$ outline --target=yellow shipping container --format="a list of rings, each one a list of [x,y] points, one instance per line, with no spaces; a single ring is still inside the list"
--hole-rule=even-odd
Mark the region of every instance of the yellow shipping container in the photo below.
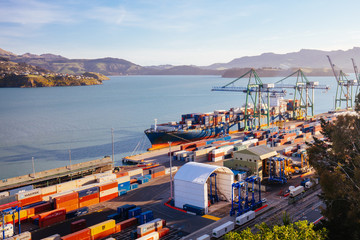
[[[102,232],[106,231],[110,229],[115,228],[116,223],[115,220],[111,219],[113,220],[108,220],[103,222],[89,227],[91,231],[91,236],[93,236]]]
[[[8,223],[12,223],[13,221],[13,215],[11,214],[7,215],[5,215],[4,218],[5,222]],[[26,209],[24,210],[20,210],[20,219],[23,219],[28,217],[27,215],[27,211]],[[16,211],[15,216],[15,220],[18,220],[18,214]]]

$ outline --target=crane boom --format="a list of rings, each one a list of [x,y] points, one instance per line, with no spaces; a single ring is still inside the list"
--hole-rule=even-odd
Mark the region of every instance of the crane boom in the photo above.
[[[352,58],[351,58],[353,65],[354,70],[357,82],[358,81],[359,83],[359,77],[357,65],[355,64],[355,60]]]
[[[339,83],[340,82],[338,77],[335,71],[334,65],[335,66],[332,62],[329,55],[327,55],[327,57],[331,66],[333,73],[337,82]]]

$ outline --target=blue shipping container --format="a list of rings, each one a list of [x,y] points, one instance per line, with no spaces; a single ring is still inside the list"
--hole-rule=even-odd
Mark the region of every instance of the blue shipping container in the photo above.
[[[138,216],[142,213],[142,209],[139,207],[138,207],[128,210],[128,218],[132,218]]]
[[[15,194],[20,192],[29,191],[34,189],[33,186],[34,185],[30,185],[26,186],[10,190],[9,191],[9,195],[15,195]]]
[[[83,190],[78,191],[79,198],[94,194],[99,192],[99,187],[90,187],[92,188],[88,188]]]
[[[184,210],[191,212],[196,213],[196,215],[204,215],[205,213],[205,209],[200,207],[195,206],[188,204],[184,204],[183,207]]]
[[[141,175],[143,174],[136,174],[138,175],[134,175],[129,178],[131,179],[137,179],[143,176]]]
[[[123,189],[124,190],[119,190],[118,192],[118,196],[121,196],[127,194],[127,190]]]
[[[154,212],[150,210],[142,213],[141,213],[138,219],[138,221],[140,225],[148,222],[154,220],[153,213]]]
[[[138,183],[134,183],[130,185],[131,187],[130,186],[131,190],[138,188]]]
[[[132,209],[136,208],[136,205],[132,204],[126,204],[124,205],[123,205],[117,208],[117,212],[120,216],[125,217],[127,218],[128,214],[128,211]]]
[[[118,185],[118,189],[119,191],[124,190],[128,191],[131,190],[130,187],[130,181],[126,182],[125,182]]]
[[[83,215],[87,214],[89,212],[89,208],[87,207],[81,207],[81,208],[67,212],[66,215],[66,217],[67,219],[72,218]]]
[[[147,175],[142,176],[145,178],[146,178],[150,180],[152,178],[151,174],[147,174]]]

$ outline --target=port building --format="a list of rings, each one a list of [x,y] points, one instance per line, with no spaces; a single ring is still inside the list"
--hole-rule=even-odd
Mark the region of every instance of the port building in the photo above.
[[[236,170],[242,170],[249,171],[250,175],[258,175],[261,179],[263,176],[263,165],[267,160],[269,158],[277,156],[278,154],[276,151],[264,145],[257,146],[240,150],[233,153],[233,158],[230,160],[224,162],[224,166]]]
[[[234,181],[234,174],[229,168],[222,166],[205,164],[194,162],[188,162],[179,169],[174,178],[174,203],[176,207],[183,208],[185,204],[187,204],[204,209],[205,214],[208,213],[209,197],[216,192],[220,200],[231,201],[232,185]]]

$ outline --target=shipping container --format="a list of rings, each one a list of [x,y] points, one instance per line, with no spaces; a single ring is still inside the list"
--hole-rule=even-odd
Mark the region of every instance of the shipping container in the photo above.
[[[76,210],[70,211],[66,213],[66,218],[68,219],[83,215],[87,214],[89,212],[89,208],[87,207],[81,207],[77,209]]]
[[[138,216],[142,213],[142,209],[139,207],[135,207],[135,208],[128,210],[128,218],[132,218]]]
[[[150,211],[146,211],[142,213],[138,216],[138,223],[140,224],[144,224],[150,221],[154,220],[153,213],[153,211],[149,210]]]
[[[118,232],[122,231],[132,226],[134,226],[138,223],[136,218],[132,218],[125,220],[116,224],[115,231]]]
[[[184,204],[183,207],[183,209],[189,212],[195,213],[197,215],[204,215],[205,213],[205,209],[200,207],[195,206],[188,204]]]
[[[82,219],[72,222],[70,227],[71,233],[73,233],[81,230],[86,228],[87,226],[86,221],[85,219]]]
[[[118,191],[124,190],[128,191],[132,190],[130,188],[130,181],[126,181],[128,182],[125,182],[118,184]]]
[[[21,204],[17,201],[17,197],[14,195],[9,195],[11,196],[4,197],[0,199],[0,210],[5,209],[2,206],[12,203],[17,202],[19,204]]]
[[[233,230],[234,228],[234,222],[230,221],[227,222],[213,229],[212,234],[213,237],[218,238]]]
[[[8,197],[10,195],[8,191],[3,191],[5,192],[1,192],[0,195],[0,199],[6,197]]]
[[[299,187],[295,187],[295,188],[290,190],[290,197],[294,197],[300,195],[303,191],[304,193],[304,187],[302,186],[297,186]]]
[[[31,233],[28,231],[22,233],[17,235],[16,235],[12,237],[12,240],[29,240],[33,239],[31,237]]]
[[[163,223],[162,219],[158,218],[149,222],[138,226],[137,229],[137,233],[138,237],[140,237],[148,234],[152,232],[161,230],[163,227]]]
[[[241,215],[236,218],[236,224],[238,225],[242,225],[250,221],[255,218],[255,213],[254,211],[250,211],[248,212],[247,212]]]
[[[48,237],[42,238],[42,240],[61,240],[61,238],[59,234],[56,234],[52,235]]]
[[[65,236],[61,237],[61,240],[91,240],[91,230],[89,228],[85,228],[85,229],[69,234]]]
[[[29,185],[21,187],[13,189],[12,189],[8,191],[10,196],[13,195],[17,195],[15,194],[19,193],[32,190],[34,189],[33,186],[34,185]]]
[[[131,185],[130,183],[130,188],[131,190],[139,188],[138,187],[138,183],[132,183]]]
[[[157,232],[153,232],[151,233],[150,233],[142,237],[136,239],[139,240],[159,240],[159,233]]]
[[[78,197],[81,198],[86,196],[96,194],[94,193],[99,193],[99,187],[97,186],[93,186],[91,187],[77,191],[78,193]]]
[[[78,188],[83,186],[86,185],[92,184],[96,182],[95,176],[94,175],[91,175],[75,180],[76,182],[76,187]]]
[[[131,181],[130,180],[130,176],[126,176],[128,175],[118,178],[114,179],[118,182],[118,186],[119,185],[123,183]]]
[[[4,235],[6,239],[7,238],[12,237],[14,233],[14,229],[13,224],[9,223],[10,224],[5,224],[5,225],[0,227],[0,240],[1,238],[2,240]]]
[[[91,235],[93,240],[95,240],[103,238],[112,234],[115,232],[115,220],[108,220],[103,222],[89,227],[89,228],[91,231]]]
[[[124,218],[128,218],[128,211],[132,209],[136,208],[136,205],[130,204],[126,204],[124,205],[123,205],[117,208],[117,213],[121,215],[120,216]]]
[[[169,228],[164,228],[158,231],[159,235],[159,238],[161,238],[169,234],[170,230]]]
[[[143,175],[143,169],[141,168],[135,168],[137,169],[130,170],[129,169],[128,174],[130,177],[136,175],[140,175],[138,174]]]
[[[210,240],[211,239],[209,235],[207,234],[205,234],[197,238],[195,239],[197,240]]]
[[[61,183],[56,185],[57,193],[59,193],[69,191],[73,189],[77,188],[77,184],[75,180],[73,181],[72,181]]]
[[[79,198],[79,207],[85,207],[93,205],[99,203],[99,193],[95,193],[95,194],[88,195],[81,198]]]
[[[58,223],[64,220],[65,220],[66,215],[66,211],[63,207],[62,209],[58,209],[51,211],[39,214],[39,226],[40,228],[48,226],[53,224]]]
[[[112,181],[107,182],[100,184],[99,185],[99,191],[101,192],[106,190],[116,188],[117,190],[118,186],[118,182],[114,180]]]
[[[19,214],[20,214],[20,221],[26,220],[28,218],[27,214],[27,210],[26,209],[24,210],[20,210],[19,213],[17,212],[13,215],[14,214],[8,214],[4,216],[4,219],[5,223],[13,223],[13,218],[14,220],[15,218],[15,223],[17,223],[19,218]],[[13,217],[14,215],[14,218]]]

